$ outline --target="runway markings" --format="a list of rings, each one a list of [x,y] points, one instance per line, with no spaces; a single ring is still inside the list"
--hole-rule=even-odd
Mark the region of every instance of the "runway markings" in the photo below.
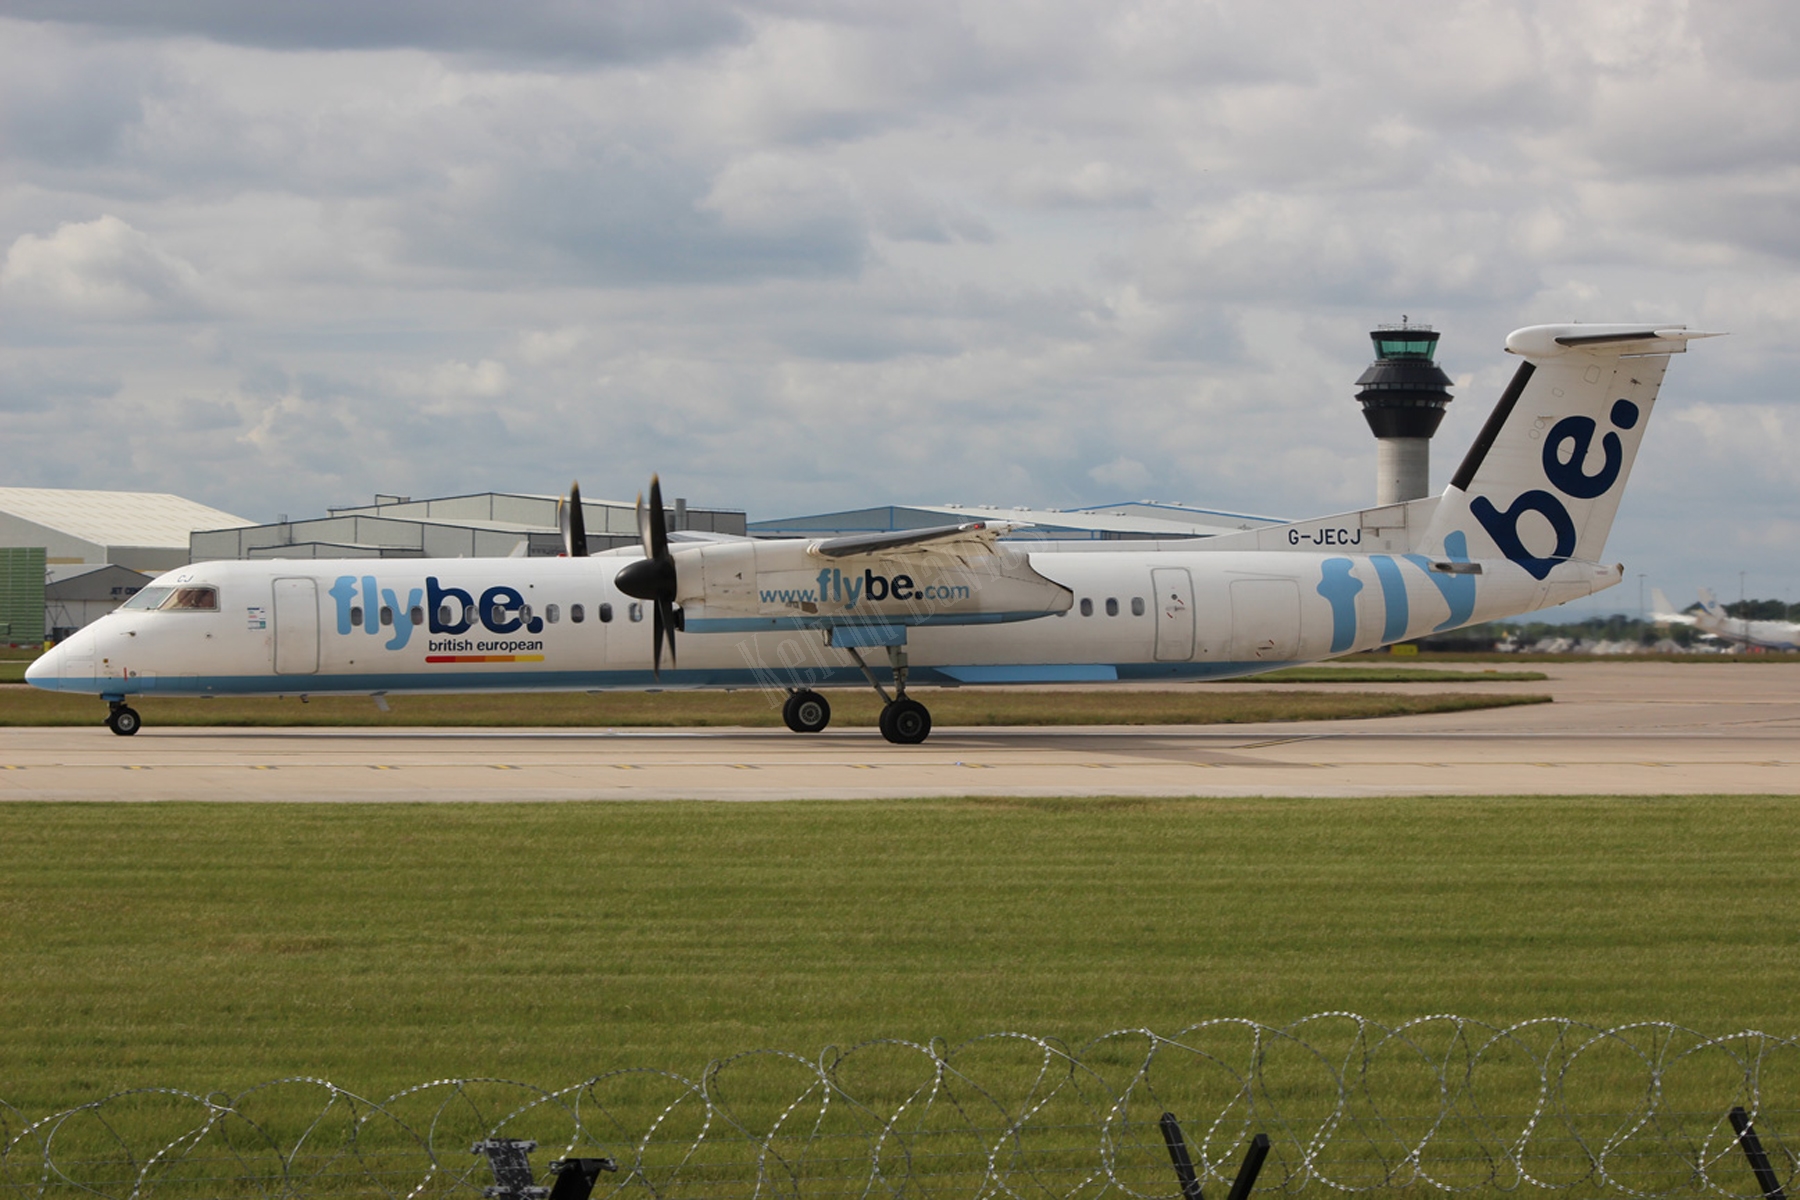
[[[397,770],[398,768],[392,765],[382,764],[369,764],[369,769],[374,770]]]
[[[265,771],[280,769],[276,766],[263,764],[251,764],[248,769]]]
[[[640,770],[641,768],[635,764],[616,763],[612,765],[614,769],[625,770]]]
[[[518,766],[510,764],[491,764],[491,769],[506,771],[511,770],[516,770],[520,769]]]
[[[761,768],[753,764],[739,763],[728,764],[732,769],[743,770],[758,770]]]

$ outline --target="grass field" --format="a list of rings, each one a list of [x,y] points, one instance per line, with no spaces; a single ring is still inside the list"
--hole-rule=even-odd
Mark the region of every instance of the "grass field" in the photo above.
[[[376,1097],[426,1078],[491,1074],[557,1086],[614,1066],[650,1065],[697,1075],[709,1058],[770,1046],[812,1057],[826,1044],[1023,1030],[1078,1040],[1126,1025],[1171,1032],[1202,1018],[1236,1014],[1278,1024],[1318,1010],[1351,1009],[1388,1022],[1444,1011],[1500,1023],[1554,1013],[1604,1024],[1665,1017],[1708,1031],[1800,1032],[1794,929],[1800,914],[1787,848],[1800,838],[1800,807],[1788,800],[1703,797],[1674,799],[1095,800],[768,804],[394,805],[9,805],[0,876],[0,1099],[38,1114],[137,1084],[229,1091],[286,1074],[319,1075]]]

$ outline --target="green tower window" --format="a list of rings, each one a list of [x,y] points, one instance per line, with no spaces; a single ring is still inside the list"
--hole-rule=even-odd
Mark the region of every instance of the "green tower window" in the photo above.
[[[1437,336],[1422,336],[1416,331],[1395,331],[1372,334],[1377,355],[1380,359],[1422,359],[1428,361],[1433,359],[1437,342]]]

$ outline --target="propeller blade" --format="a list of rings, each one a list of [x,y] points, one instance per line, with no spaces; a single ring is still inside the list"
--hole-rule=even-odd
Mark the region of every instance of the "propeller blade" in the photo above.
[[[578,483],[572,482],[567,498],[559,498],[557,512],[565,553],[568,557],[587,557],[590,553],[588,546]]]
[[[640,528],[645,541],[646,556],[655,560],[668,556],[668,543],[665,512],[662,501],[659,477],[653,473],[650,486],[647,526],[643,520],[643,512],[640,508]]]
[[[664,625],[663,604],[658,601],[653,604],[652,618],[653,622],[653,676],[660,680],[660,665],[664,635]]]
[[[675,633],[681,624],[675,604],[679,587],[676,565],[669,546],[659,478],[653,474],[650,485],[648,503],[641,492],[638,497],[636,510],[644,558],[626,564],[615,576],[615,585],[626,594],[652,603],[653,672],[659,680],[663,646],[666,638],[672,667],[676,664]]]

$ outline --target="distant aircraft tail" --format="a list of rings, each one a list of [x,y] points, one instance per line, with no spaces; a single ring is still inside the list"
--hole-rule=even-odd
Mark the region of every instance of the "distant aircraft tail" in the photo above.
[[[1443,494],[1418,547],[1426,553],[1455,558],[1506,558],[1542,581],[1562,561],[1598,562],[1671,354],[1685,351],[1687,340],[1712,335],[1677,327],[1622,325],[1548,325],[1517,330],[1507,338],[1507,351],[1525,358]]]
[[[1697,593],[1701,607],[1709,616],[1724,618],[1726,614],[1711,590],[1706,588],[1698,588]]]
[[[1693,624],[1694,618],[1674,607],[1661,588],[1651,588],[1651,595],[1653,606],[1650,618],[1654,624],[1664,625],[1672,623]]]

